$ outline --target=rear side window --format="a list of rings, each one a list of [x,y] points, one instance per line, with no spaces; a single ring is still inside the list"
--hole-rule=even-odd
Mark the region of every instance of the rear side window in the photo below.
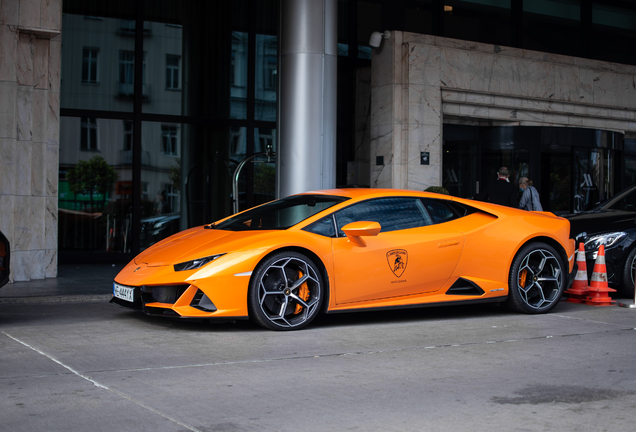
[[[467,209],[457,204],[450,201],[423,198],[421,201],[431,219],[433,224],[437,224],[447,222],[464,216],[469,213]]]
[[[636,192],[634,192],[617,201],[611,205],[611,209],[617,210],[636,211]]]

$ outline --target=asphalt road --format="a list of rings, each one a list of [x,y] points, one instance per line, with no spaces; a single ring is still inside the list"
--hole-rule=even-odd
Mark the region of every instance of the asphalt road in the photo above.
[[[10,431],[482,431],[634,431],[636,419],[636,310],[560,303],[551,314],[535,316],[514,314],[493,306],[454,307],[374,313],[322,316],[305,331],[277,332],[262,330],[249,323],[207,324],[153,318],[104,302],[0,304],[0,429]]]

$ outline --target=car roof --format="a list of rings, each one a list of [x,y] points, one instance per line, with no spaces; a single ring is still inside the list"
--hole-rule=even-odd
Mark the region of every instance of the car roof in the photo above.
[[[354,199],[359,198],[383,197],[400,196],[411,196],[430,197],[452,199],[451,195],[445,195],[428,192],[411,190],[399,189],[377,188],[341,188],[337,189],[332,189],[312,191],[305,192],[297,195],[323,195],[340,196]]]

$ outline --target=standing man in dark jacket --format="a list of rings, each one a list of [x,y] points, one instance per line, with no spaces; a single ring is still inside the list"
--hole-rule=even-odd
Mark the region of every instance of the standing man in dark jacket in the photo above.
[[[501,167],[497,173],[498,179],[488,184],[483,193],[478,195],[476,198],[480,200],[511,207],[518,208],[518,191],[516,187],[510,183],[508,178],[510,173],[507,167]]]

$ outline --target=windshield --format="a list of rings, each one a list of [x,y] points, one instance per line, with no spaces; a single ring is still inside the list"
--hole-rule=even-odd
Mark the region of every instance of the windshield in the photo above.
[[[217,224],[210,226],[214,229],[234,231],[257,230],[283,230],[291,227],[312,216],[350,198],[337,196],[317,195],[296,195],[277,200],[246,211]]]

